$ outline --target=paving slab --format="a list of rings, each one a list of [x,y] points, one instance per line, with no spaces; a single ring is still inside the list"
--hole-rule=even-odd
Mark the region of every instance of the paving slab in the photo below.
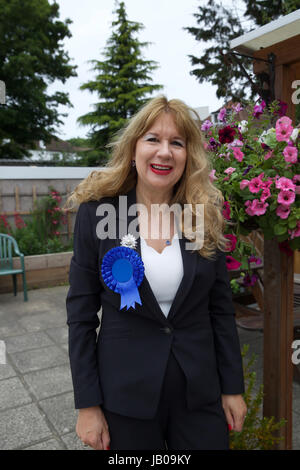
[[[60,327],[48,328],[46,331],[47,334],[55,343],[63,345],[68,345],[68,327],[66,326],[62,326]]]
[[[41,330],[44,330],[48,328],[56,327],[59,325],[66,325],[66,317],[67,316],[63,317],[60,312],[54,311],[50,312],[46,312],[34,315],[25,316],[19,320],[19,324],[28,332],[33,332]]]
[[[0,449],[3,450],[19,449],[25,446],[37,443],[43,439],[52,436],[52,433],[46,422],[44,417],[41,414],[37,406],[33,403],[26,406],[21,406],[0,412]]]
[[[70,368],[68,364],[59,366],[27,373],[23,375],[24,380],[27,384],[30,390],[36,398],[38,400],[61,394],[73,390]]]
[[[27,350],[10,354],[11,359],[20,373],[24,374],[31,371],[35,371],[67,363],[69,363],[68,357],[65,351],[61,348],[55,345],[53,346],[49,346],[42,348]]]
[[[50,338],[48,334],[43,331],[37,331],[39,332],[30,333],[6,338],[5,342],[6,344],[6,348],[7,352],[11,354],[13,353],[26,351],[32,349],[45,347],[55,345],[54,341]]]
[[[11,365],[7,363],[8,364],[0,364],[0,380],[9,378],[17,375],[16,371],[15,370]]]
[[[10,377],[12,378],[5,379],[0,381],[0,410],[3,410],[32,402],[32,398],[24,386],[19,377]]]
[[[73,392],[68,392],[70,393],[63,394],[46,399],[41,400],[39,404],[58,433],[61,435],[67,434],[71,432],[75,432],[76,423],[78,414],[78,410],[74,410],[74,401]]]
[[[34,445],[25,448],[22,450],[66,450],[67,448],[62,442],[55,439],[48,439],[44,441]]]

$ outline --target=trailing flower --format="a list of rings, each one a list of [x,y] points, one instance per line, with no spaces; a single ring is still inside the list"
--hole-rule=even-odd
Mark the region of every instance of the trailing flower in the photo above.
[[[223,214],[227,222],[226,234],[228,239],[236,242],[228,245],[227,266],[230,271],[239,267],[244,271],[244,286],[253,285],[256,281],[257,276],[253,274],[251,267],[253,260],[252,256],[256,256],[255,247],[243,241],[239,235],[247,236],[254,230],[260,229],[266,239],[277,239],[280,249],[289,254],[300,248],[300,166],[299,155],[300,145],[299,130],[285,114],[287,107],[283,102],[275,101],[268,106],[264,101],[256,104],[249,102],[232,106],[232,113],[225,113],[224,108],[219,112],[219,124],[215,125],[204,122],[201,127],[204,137],[204,146],[211,159],[213,168],[210,174],[211,181],[221,190],[225,200]],[[239,122],[237,114],[242,109],[248,110],[248,119]]]

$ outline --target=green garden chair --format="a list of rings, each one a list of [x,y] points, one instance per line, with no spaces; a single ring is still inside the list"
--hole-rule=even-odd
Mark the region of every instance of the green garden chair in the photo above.
[[[13,279],[14,295],[17,296],[17,274],[22,273],[23,283],[24,301],[28,301],[26,278],[24,262],[24,255],[20,251],[18,245],[16,241],[12,236],[5,234],[0,233],[0,275],[12,275]],[[13,269],[13,252],[20,257],[21,267],[20,269]]]

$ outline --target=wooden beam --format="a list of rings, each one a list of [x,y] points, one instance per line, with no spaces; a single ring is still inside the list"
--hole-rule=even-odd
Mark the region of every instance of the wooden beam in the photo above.
[[[20,208],[19,191],[19,187],[17,186],[15,186],[15,210],[18,214],[20,212]]]
[[[268,60],[268,55],[273,52],[276,56],[276,65],[286,65],[294,63],[300,61],[300,34],[298,35],[268,47],[259,49],[253,53],[253,59],[258,58]]]
[[[294,262],[293,257],[279,250],[277,240],[264,240],[264,261],[265,265],[264,288],[264,390],[263,415],[269,417],[274,416],[276,420],[283,418],[287,420],[287,424],[281,428],[278,434],[284,440],[275,448],[282,449],[292,449],[292,400],[293,378],[293,365],[291,360],[294,322],[293,307],[293,293],[294,275],[293,270]]]

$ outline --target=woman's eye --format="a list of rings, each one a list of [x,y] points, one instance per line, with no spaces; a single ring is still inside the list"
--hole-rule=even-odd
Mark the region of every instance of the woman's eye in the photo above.
[[[173,144],[177,146],[183,147],[183,144],[179,141],[173,141]]]
[[[150,137],[146,139],[147,141],[152,142],[156,142],[157,140],[157,138],[155,137]]]

